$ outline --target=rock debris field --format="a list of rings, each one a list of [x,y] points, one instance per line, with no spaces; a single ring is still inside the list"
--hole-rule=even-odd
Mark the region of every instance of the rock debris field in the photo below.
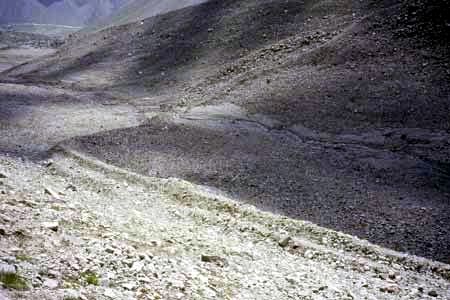
[[[152,2],[137,0],[110,18],[61,38],[48,26],[8,26],[0,35],[0,300],[197,300],[450,299],[450,46],[449,5],[447,0],[338,0],[225,0],[193,1],[165,0],[156,12]]]
[[[51,158],[39,164],[5,155],[0,156],[0,274],[2,299],[293,299],[448,299],[450,295],[450,269],[447,265],[387,250],[350,236],[322,228],[307,222],[293,220],[257,210],[250,206],[240,204],[214,192],[177,179],[158,179],[139,175],[115,168],[71,150],[60,148],[54,150]]]

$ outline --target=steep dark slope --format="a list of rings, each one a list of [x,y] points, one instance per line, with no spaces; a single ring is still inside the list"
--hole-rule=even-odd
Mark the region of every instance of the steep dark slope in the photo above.
[[[250,112],[267,114],[287,126],[301,123],[306,127],[323,131],[339,132],[375,127],[421,127],[446,130],[450,127],[448,121],[449,109],[447,96],[449,91],[448,76],[449,49],[447,41],[449,28],[445,23],[446,1],[423,3],[416,7],[413,2],[394,4],[361,5],[358,1],[336,1],[332,4],[324,1],[286,1],[262,1],[242,3],[238,1],[212,1],[208,3],[149,19],[142,25],[138,23],[117,27],[76,39],[67,44],[54,59],[24,66],[13,73],[52,80],[65,79],[90,88],[112,88],[133,96],[159,95],[162,101],[180,101],[173,94],[178,93],[189,102],[230,102],[243,106]]]
[[[233,62],[240,58],[253,54],[252,50],[271,45],[288,36],[307,35],[321,29],[327,29],[320,20],[330,14],[338,14],[329,25],[328,31],[348,26],[353,19],[351,15],[355,8],[351,2],[342,1],[321,10],[320,1],[309,1],[305,3],[298,1],[288,1],[281,4],[277,1],[252,1],[244,3],[237,1],[212,1],[204,4],[148,19],[144,24],[136,23],[108,29],[98,33],[75,38],[61,49],[59,57],[45,63],[31,64],[20,69],[15,74],[34,73],[41,78],[60,79],[81,72],[104,70],[110,86],[116,86],[116,82],[123,86],[142,86],[153,93],[161,85],[178,85],[178,83],[190,86],[198,80],[204,80],[206,76],[216,74],[220,68],[227,68],[226,64]],[[80,80],[80,85],[98,85],[98,82]],[[324,36],[318,36],[316,40],[323,43]],[[309,16],[313,16],[314,22],[308,22]],[[331,31],[323,34],[331,37]],[[161,76],[163,69],[168,71]]]
[[[165,177],[173,176],[222,189],[242,200],[264,208],[347,232],[392,248],[448,262],[450,235],[450,121],[449,27],[447,23],[448,1],[240,1],[213,1],[150,18],[144,21],[111,28],[96,33],[75,35],[53,58],[23,65],[7,73],[11,80],[48,82],[80,91],[94,91],[134,105],[149,116],[149,125],[83,137],[68,142],[71,146],[90,153],[108,162],[146,174]]]

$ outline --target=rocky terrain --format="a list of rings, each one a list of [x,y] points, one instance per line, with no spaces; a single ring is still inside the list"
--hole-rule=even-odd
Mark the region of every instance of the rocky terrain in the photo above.
[[[4,288],[0,297],[12,299],[116,299],[449,299],[450,185],[450,96],[448,1],[353,1],[349,0],[261,1],[211,1],[153,16],[150,6],[140,6],[139,16],[129,13],[129,6],[99,28],[90,27],[67,38],[55,53],[16,65],[0,74],[0,118],[1,228],[0,278]]]
[[[53,54],[58,46],[60,46],[63,42],[61,39],[40,34],[36,34],[23,32],[17,32],[9,30],[4,30],[0,29],[0,72],[11,68],[25,62],[47,55]]]
[[[127,24],[128,23],[139,22],[145,19],[189,6],[191,6],[205,2],[205,0],[132,0],[127,3],[123,8],[110,15],[110,16],[84,29],[84,31],[91,31],[103,29],[108,27]]]
[[[253,207],[240,204],[214,192],[177,179],[163,179],[141,176],[118,169],[63,148],[52,150],[52,158],[38,164],[11,156],[1,156],[0,277],[4,290],[0,290],[2,299],[448,299],[450,268],[446,265],[386,250],[343,234],[321,228],[307,222],[294,220],[258,211]]]
[[[131,104],[148,122],[143,126],[99,134],[67,141],[72,146],[113,164],[142,173],[166,177],[177,177],[218,188],[243,201],[259,207],[349,233],[390,248],[448,262],[450,230],[449,207],[450,148],[449,61],[449,46],[444,42],[450,31],[444,17],[448,8],[444,2],[404,1],[364,2],[352,1],[327,2],[323,1],[260,1],[243,3],[239,1],[210,1],[139,22],[75,35],[51,58],[25,64],[4,74],[9,82],[41,82],[83,93],[94,93],[105,101]]]

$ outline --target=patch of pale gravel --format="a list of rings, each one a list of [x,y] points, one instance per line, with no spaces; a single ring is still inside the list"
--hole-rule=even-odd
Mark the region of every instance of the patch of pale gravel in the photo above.
[[[92,95],[75,95],[59,89],[49,89],[41,87],[16,84],[0,84],[0,94],[2,98],[2,107],[0,107],[0,145],[3,151],[12,152],[21,152],[27,154],[34,154],[47,150],[63,140],[77,136],[81,136],[109,130],[136,126],[142,123],[142,116],[135,108],[128,104],[102,105],[109,99],[95,100]]]
[[[2,290],[8,299],[62,299],[71,297],[81,299],[423,299],[449,299],[448,266],[420,259],[397,256],[383,249],[310,224],[260,212],[252,207],[237,204],[223,196],[175,179],[164,180],[140,176],[74,155],[70,156],[57,152],[50,163],[41,165],[11,157],[0,157],[0,173],[5,175],[0,186],[0,227],[2,231],[0,242],[0,260],[2,264],[14,265],[31,287],[28,291]],[[98,276],[98,285],[87,284],[86,277],[89,272]],[[57,221],[57,231],[47,223]]]

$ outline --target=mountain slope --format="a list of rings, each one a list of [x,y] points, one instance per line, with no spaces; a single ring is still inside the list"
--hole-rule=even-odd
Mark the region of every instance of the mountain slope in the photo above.
[[[3,256],[1,260],[2,268],[16,274],[29,288],[24,290],[0,289],[0,297],[13,300],[60,299],[200,299],[205,300],[228,299],[250,300],[325,299],[433,299],[448,299],[450,295],[450,266],[391,251],[340,233],[325,229],[306,222],[293,220],[260,211],[175,178],[169,180],[140,176],[61,149],[53,152],[52,159],[44,165],[0,154],[0,171],[3,175],[0,197],[2,212],[0,223],[3,232],[0,241]],[[109,286],[95,285],[93,278]],[[26,237],[18,238],[19,232],[26,232]],[[53,194],[42,193],[43,186]]]
[[[444,18],[446,8],[438,2],[416,6],[412,3],[404,4],[400,1],[385,1],[389,4],[360,4],[356,1],[338,1],[331,4],[326,1],[287,1],[280,5],[276,0],[243,3],[236,1],[214,1],[149,19],[143,24],[136,23],[122,26],[74,39],[62,48],[57,58],[22,67],[10,74],[23,74],[27,76],[70,81],[89,88],[111,88],[138,96],[160,95],[164,101],[174,101],[173,93],[180,93],[183,97],[204,102],[231,102],[255,113],[263,113],[286,125],[293,125],[302,121],[307,128],[336,132],[373,126],[420,127],[448,130],[448,100],[441,95],[448,94],[448,77],[447,68],[449,48],[445,41],[449,31]],[[437,27],[425,19],[417,27],[408,15],[431,16],[433,12],[442,14],[432,18]],[[409,106],[408,115],[402,112],[405,108],[402,103]],[[433,110],[423,109],[432,102]],[[326,124],[318,124],[323,119],[327,120]],[[92,81],[91,72],[98,80]],[[240,97],[245,93],[245,101]]]
[[[140,21],[156,15],[165,13],[185,7],[198,4],[207,1],[205,0],[170,0],[172,1],[164,0],[133,0],[111,16],[100,22],[93,27],[89,28],[89,30],[105,28],[105,27],[121,25],[134,22]]]
[[[0,23],[29,23],[52,24],[76,26],[83,26],[100,20],[108,16],[125,4],[127,0],[87,0],[83,1],[75,0],[66,0],[47,2],[41,2],[38,0],[22,0],[16,1],[0,0]]]
[[[100,133],[67,141],[70,146],[89,153],[109,163],[158,177],[177,177],[223,190],[242,201],[273,211],[349,233],[392,248],[448,262],[450,235],[450,123],[449,30],[445,17],[449,9],[447,1],[319,1],[244,1],[211,1],[153,17],[144,21],[76,35],[53,57],[19,66],[3,75],[10,81],[37,82],[75,90],[80,93],[95,93],[100,98],[129,103],[148,117],[148,125]]]
[[[4,23],[29,22],[36,22],[41,23],[41,13],[46,7],[37,0],[29,0],[31,1],[23,0],[12,1],[4,0],[0,0],[0,23]]]

